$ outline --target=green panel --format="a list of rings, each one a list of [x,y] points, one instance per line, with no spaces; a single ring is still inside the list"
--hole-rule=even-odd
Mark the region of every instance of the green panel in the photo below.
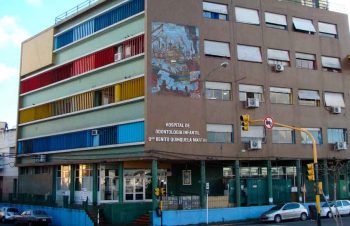
[[[118,157],[131,156],[135,157],[144,155],[144,145],[139,145],[137,146],[133,146],[121,147],[101,149],[95,149],[83,151],[74,152],[60,153],[49,155],[48,160],[50,163],[66,161],[89,160],[96,160],[105,161],[108,159],[114,159],[114,160]],[[20,157],[21,164],[35,164],[35,159],[31,156],[26,157]]]
[[[73,94],[95,88],[95,87],[100,86],[107,84],[112,83],[125,79],[126,76],[132,76],[137,75],[144,74],[144,57],[139,57],[113,66],[102,69],[95,73],[91,73],[74,79],[67,82],[64,82],[58,85],[29,94],[22,97],[22,107],[32,106],[44,102],[63,97],[64,96],[69,96]]]
[[[21,138],[27,138],[36,136],[40,136],[72,130],[80,129],[84,128],[104,125],[114,123],[137,119],[144,118],[144,100],[123,105],[105,108],[89,112],[66,117],[60,118],[59,119],[46,121],[24,126],[21,129]]]
[[[219,165],[217,166],[213,166],[207,165],[206,168],[206,181],[210,183],[210,191],[209,195],[212,196],[223,196],[224,194],[224,185],[222,181],[223,177],[223,167]]]
[[[267,182],[266,179],[247,179],[247,205],[260,205],[267,204],[268,202]]]
[[[177,196],[181,195],[185,196],[187,195],[191,195],[200,196],[200,168],[199,164],[177,165],[173,164],[175,165],[172,165],[172,176],[168,177],[167,178],[167,184],[168,194]],[[192,185],[183,185],[182,180],[182,170],[191,170],[192,181]]]
[[[125,39],[125,37],[131,36],[139,33],[144,32],[144,14],[141,15],[123,23],[107,30],[103,32],[98,33],[90,37],[80,41],[76,44],[74,44],[60,51],[55,54],[55,64],[57,65],[71,61],[71,60],[95,51],[98,49],[103,48],[119,41]]]
[[[339,188],[338,190],[339,192],[338,191],[339,194],[337,198],[338,199],[348,199],[348,188],[346,180],[339,180],[338,184]]]
[[[143,202],[139,203],[128,203],[118,204],[120,203],[112,204],[103,204],[103,212],[106,219],[109,224],[114,225],[124,225],[132,222],[139,217],[145,214],[148,214],[152,209],[152,203],[150,202]]]
[[[273,198],[274,204],[289,202],[291,201],[291,191],[292,183],[291,179],[274,179],[273,182],[273,188],[272,186],[273,192]]]

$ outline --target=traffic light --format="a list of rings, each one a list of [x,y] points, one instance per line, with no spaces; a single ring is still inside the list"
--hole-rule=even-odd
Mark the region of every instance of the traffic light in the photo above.
[[[164,187],[163,187],[161,188],[160,189],[160,194],[163,196],[165,196],[166,192]]]
[[[159,188],[155,188],[154,190],[154,194],[158,197],[160,196],[160,189]]]
[[[307,174],[308,174],[307,176],[309,181],[314,181],[315,179],[314,167],[314,163],[309,163],[311,164],[307,164]]]
[[[240,118],[243,132],[244,131],[248,131],[249,129],[249,122],[250,118],[248,114],[243,114],[245,115],[241,115]]]

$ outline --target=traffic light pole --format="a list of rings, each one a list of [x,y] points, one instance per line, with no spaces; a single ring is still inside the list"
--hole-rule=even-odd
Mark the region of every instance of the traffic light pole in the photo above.
[[[321,210],[320,201],[321,189],[321,185],[319,182],[319,178],[318,174],[319,168],[318,170],[317,150],[316,141],[312,134],[306,129],[296,127],[274,122],[273,124],[278,126],[293,129],[302,132],[304,132],[310,138],[312,142],[313,160],[314,167],[315,173],[316,195],[315,199],[316,203],[317,215],[317,226],[321,226],[321,215],[320,217]],[[265,120],[259,119],[256,120],[249,120],[249,123],[262,122]]]

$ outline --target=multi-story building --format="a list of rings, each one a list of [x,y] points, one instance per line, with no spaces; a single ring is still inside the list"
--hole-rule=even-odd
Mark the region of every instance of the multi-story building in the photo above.
[[[15,153],[16,135],[16,129],[7,129],[7,123],[0,122],[0,196],[2,201],[7,201],[10,199],[9,194],[17,194],[18,170],[15,166],[15,159],[16,151]]]
[[[349,154],[347,150],[350,100],[348,91],[350,66],[348,57],[350,46],[348,19],[346,15],[329,11],[326,1],[228,0],[123,0],[100,1],[66,18],[59,17],[54,25],[23,43],[22,50],[18,125],[17,164],[20,168],[19,193],[49,194],[58,205],[67,196],[71,204],[79,204],[83,201],[104,206],[104,211],[111,222],[128,222],[158,205],[153,190],[161,183],[166,189],[164,209],[197,208],[204,207],[206,182],[210,183],[209,202],[218,207],[271,204],[293,200],[310,201],[314,199],[313,182],[307,182],[305,165],[313,160],[309,136],[290,129],[276,126],[268,130],[260,123],[251,124],[248,131],[241,131],[240,115],[249,114],[251,119],[263,119],[268,116],[281,123],[307,129],[315,136],[324,193],[328,197],[349,198]],[[42,167],[41,173],[35,174],[35,167]]]

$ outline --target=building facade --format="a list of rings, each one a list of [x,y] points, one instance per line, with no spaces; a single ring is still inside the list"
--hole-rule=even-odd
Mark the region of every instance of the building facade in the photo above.
[[[248,131],[241,131],[240,115],[249,114],[251,119],[263,119],[268,116],[281,123],[308,129],[317,141],[317,149],[324,194],[333,198],[349,198],[349,154],[347,149],[349,121],[348,117],[349,95],[348,91],[350,66],[348,58],[350,47],[348,19],[346,15],[329,11],[322,1],[302,1],[298,2],[269,0],[243,1],[215,0],[211,1],[189,0],[115,0],[100,1],[69,17],[57,20],[55,25],[23,43],[22,48],[17,145],[17,164],[20,168],[19,183],[19,194],[24,193],[50,196],[55,203],[62,205],[67,200],[72,204],[80,204],[86,200],[92,205],[102,205],[107,218],[113,223],[130,221],[159,205],[153,190],[162,184],[166,190],[164,209],[204,208],[206,183],[209,183],[209,202],[212,207],[263,205],[291,201],[312,201],[314,197],[313,184],[306,179],[306,164],[312,161],[311,140],[303,133],[277,126],[266,130],[262,123],[251,123]],[[127,217],[124,212],[134,210]]]
[[[0,187],[1,197],[0,195],[2,201],[7,201],[12,198],[10,194],[16,195],[17,191],[18,183],[18,169],[15,165],[15,159],[16,153],[15,149],[16,143],[16,130],[12,129],[8,130],[5,126],[4,129],[0,129],[0,155],[1,153],[0,160]]]

